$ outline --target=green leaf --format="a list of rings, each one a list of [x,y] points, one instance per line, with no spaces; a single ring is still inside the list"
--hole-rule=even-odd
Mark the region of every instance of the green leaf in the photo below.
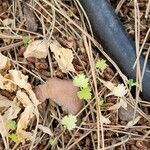
[[[17,126],[16,121],[12,120],[10,120],[7,125],[8,125],[8,128],[12,130],[15,130]]]
[[[20,142],[16,134],[12,133],[13,134],[9,134],[7,135],[8,137],[9,138],[14,142],[17,144],[20,143]]]
[[[75,86],[82,88],[83,87],[84,88],[88,87],[88,78],[86,78],[84,74],[79,74],[81,75],[78,75],[74,78],[73,83]]]
[[[30,39],[29,36],[23,36],[22,41],[23,39],[23,43],[26,45],[29,44]]]
[[[108,65],[107,66],[106,60],[102,59],[101,60],[99,59],[96,64],[96,68],[101,70],[102,72],[106,69]]]
[[[130,91],[133,86],[134,86],[138,87],[139,85],[137,81],[136,83],[133,79],[129,79],[127,82],[129,89]]]
[[[76,126],[77,119],[76,116],[75,116],[71,114],[71,115],[63,117],[61,121],[62,125],[64,125],[69,131],[73,130]]]
[[[52,138],[50,138],[49,143],[52,147],[53,146],[57,145],[57,140]]]
[[[92,95],[91,90],[92,89],[88,86],[89,87],[83,88],[77,93],[77,94],[80,99],[85,99],[83,100],[89,101],[90,100]]]
[[[101,96],[99,100],[99,105],[102,106],[105,102],[105,98],[104,100]]]

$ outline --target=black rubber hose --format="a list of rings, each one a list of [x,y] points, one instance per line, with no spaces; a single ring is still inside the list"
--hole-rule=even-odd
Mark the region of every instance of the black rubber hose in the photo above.
[[[81,3],[88,16],[89,19],[92,26],[93,32],[94,30],[95,35],[105,49],[108,55],[116,62],[126,76],[127,74],[128,78],[136,79],[136,72],[133,68],[133,65],[136,59],[136,55],[135,46],[134,42],[130,39],[127,33],[123,27],[120,21],[116,15],[110,4],[107,0],[80,0]],[[143,78],[142,85],[142,93],[144,100],[149,101],[150,101],[150,63],[148,62],[146,66],[146,70]],[[144,62],[144,58],[142,55],[140,58],[141,70],[143,67]]]

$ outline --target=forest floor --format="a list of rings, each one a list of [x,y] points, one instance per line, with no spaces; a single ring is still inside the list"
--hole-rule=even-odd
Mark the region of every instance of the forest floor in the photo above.
[[[23,1],[19,0],[14,1],[8,0],[1,0],[0,3],[0,96],[0,150],[46,150],[50,149],[55,150],[96,150],[99,146],[101,149],[120,150],[146,150],[150,149],[150,103],[142,100],[141,96],[134,97],[135,91],[139,91],[141,86],[138,82],[128,78],[122,74],[119,67],[114,63],[113,59],[103,52],[105,51],[98,42],[94,39],[89,22],[78,0],[27,0]],[[149,52],[150,42],[150,17],[148,4],[149,0],[130,1],[132,0],[109,0],[128,33],[135,42],[137,47],[142,50],[143,56]],[[74,86],[78,86],[79,91],[77,96],[79,107],[75,101],[67,102],[71,92],[74,97]],[[46,80],[57,76],[58,82],[51,82]],[[41,83],[45,86],[42,90],[34,91]],[[61,81],[71,80],[71,86],[67,85]],[[57,100],[57,102],[53,103],[52,99]],[[71,116],[69,112],[73,112]],[[137,21],[136,16],[139,16]]]

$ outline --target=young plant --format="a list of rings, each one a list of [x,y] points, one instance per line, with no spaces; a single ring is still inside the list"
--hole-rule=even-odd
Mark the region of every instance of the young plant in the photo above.
[[[58,141],[57,143],[57,139],[51,138],[50,137],[49,143],[52,147],[53,146],[57,145]]]
[[[62,118],[61,123],[63,125],[70,131],[74,129],[76,126],[77,119],[76,116],[75,116],[71,114],[72,115],[65,116]]]
[[[89,85],[88,78],[86,78],[84,74],[79,74],[81,75],[78,75],[74,78],[73,83],[74,85],[80,88],[80,90],[77,94],[79,98],[84,100],[89,101],[90,100],[92,96],[91,89]]]
[[[89,87],[88,86],[89,82],[88,84],[88,78],[86,78],[84,74],[80,74],[76,76],[73,81],[73,84],[78,87],[83,88]]]
[[[20,142],[16,134],[12,133],[10,135],[10,133],[6,136],[9,138],[16,144],[19,144]]]
[[[28,45],[30,41],[30,37],[28,36],[23,36],[22,40],[24,45]]]
[[[91,88],[89,86],[85,88],[81,88],[81,89],[77,94],[80,99],[85,99],[83,100],[89,101],[91,98],[92,97]]]
[[[106,102],[104,98],[100,97],[99,100],[99,105],[101,106]]]
[[[98,61],[96,63],[96,67],[98,70],[99,68],[101,72],[105,72],[104,71],[107,67],[108,66],[106,62],[106,60],[102,59],[98,59]]]
[[[15,130],[17,127],[16,121],[12,120],[10,120],[7,124],[8,128],[11,130]]]
[[[138,82],[134,81],[133,79],[129,79],[127,82],[129,90],[131,90],[133,86],[139,87],[137,86],[139,86]]]

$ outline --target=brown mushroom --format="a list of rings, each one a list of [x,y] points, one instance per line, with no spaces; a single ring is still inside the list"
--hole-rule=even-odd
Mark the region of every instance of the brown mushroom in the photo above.
[[[57,104],[62,107],[63,110],[69,114],[76,114],[80,111],[83,106],[83,101],[78,98],[77,93],[79,89],[72,84],[74,83],[70,80],[62,80],[55,77],[53,78],[49,78],[46,82],[45,84],[40,85],[35,88],[35,92],[38,99],[42,102],[49,98],[55,102]]]

